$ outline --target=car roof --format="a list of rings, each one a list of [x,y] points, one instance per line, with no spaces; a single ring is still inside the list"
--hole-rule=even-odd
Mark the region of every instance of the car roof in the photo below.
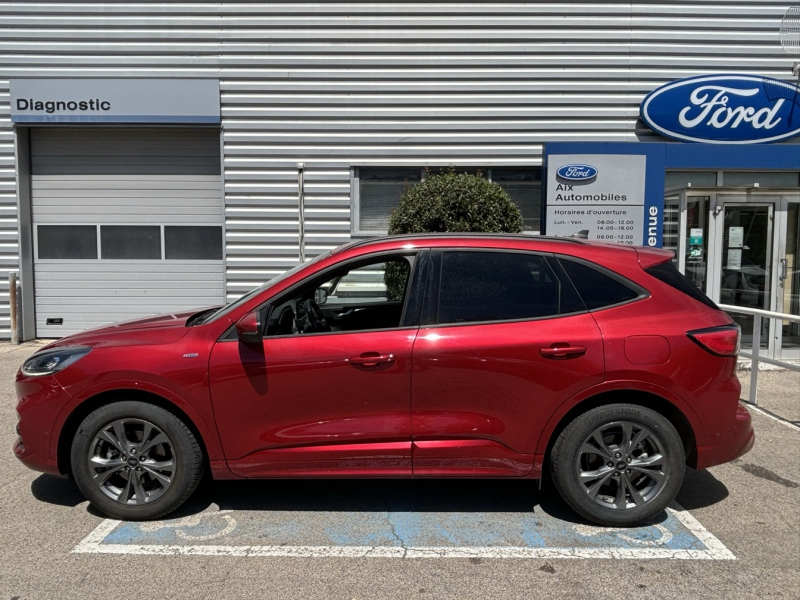
[[[437,240],[445,240],[449,242],[470,242],[492,240],[506,240],[512,242],[553,242],[575,244],[605,245],[607,244],[593,242],[580,238],[559,237],[524,234],[498,233],[464,232],[439,232],[435,233],[423,233],[383,236],[353,241],[343,245],[333,250],[331,254],[337,254],[344,251],[366,246],[395,242],[402,243],[421,242]]]

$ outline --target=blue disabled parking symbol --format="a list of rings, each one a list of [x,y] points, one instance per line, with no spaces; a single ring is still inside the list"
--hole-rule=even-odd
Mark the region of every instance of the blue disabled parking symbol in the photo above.
[[[736,557],[688,512],[675,503],[649,523],[637,528],[603,528],[583,521],[563,505],[555,492],[539,492],[535,481],[285,481],[219,482],[171,518],[152,522],[104,521],[75,548],[74,552],[119,554],[312,557],[457,558],[542,558],[693,559],[730,560]]]

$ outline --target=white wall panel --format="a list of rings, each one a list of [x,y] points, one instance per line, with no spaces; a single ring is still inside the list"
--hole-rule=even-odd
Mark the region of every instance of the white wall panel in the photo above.
[[[164,128],[40,127],[31,131],[31,174],[32,220],[38,234],[42,226],[55,225],[104,225],[148,226],[223,225],[223,211],[218,130],[208,128],[168,129]],[[116,321],[222,303],[224,296],[224,265],[223,260],[121,260],[105,259],[101,240],[99,259],[43,259],[37,253],[34,266],[36,317],[36,332],[39,337],[58,337]],[[63,325],[47,324],[47,318],[63,319]]]
[[[17,77],[219,77],[221,86],[228,299],[234,297],[298,262],[297,162],[305,163],[306,253],[308,257],[349,239],[350,200],[349,173],[353,165],[539,165],[545,141],[633,141],[656,138],[638,122],[638,104],[646,93],[668,80],[710,72],[744,72],[789,79],[792,59],[782,52],[778,39],[779,20],[792,2],[749,0],[707,0],[700,2],[679,1],[559,3],[555,2],[194,2],[190,3],[14,2],[0,4],[0,211],[13,205],[15,194],[6,80]],[[14,238],[15,218],[2,212],[0,234]],[[0,239],[0,260],[14,261],[17,250]],[[0,299],[0,336],[4,308]]]

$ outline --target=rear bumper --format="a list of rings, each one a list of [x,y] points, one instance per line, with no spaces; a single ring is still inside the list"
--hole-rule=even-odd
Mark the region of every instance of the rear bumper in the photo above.
[[[755,436],[752,426],[751,414],[743,404],[739,403],[737,407],[734,422],[722,431],[716,432],[716,444],[698,447],[697,468],[702,469],[729,462],[745,454],[754,446]]]

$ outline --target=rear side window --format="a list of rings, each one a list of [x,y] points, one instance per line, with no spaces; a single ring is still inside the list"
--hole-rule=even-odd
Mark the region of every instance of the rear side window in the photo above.
[[[560,263],[566,272],[589,310],[594,310],[627,302],[635,299],[645,294],[644,290],[634,288],[633,284],[625,283],[608,273],[582,262],[569,259],[559,258]]]
[[[452,251],[443,253],[437,323],[441,324],[469,322],[479,322],[528,319],[546,317],[585,309],[569,285],[562,285],[548,264],[544,256],[524,253],[488,252],[466,252]]]
[[[645,269],[647,273],[672,287],[710,307],[719,310],[719,307],[709,298],[689,279],[678,270],[671,261],[667,261]]]

